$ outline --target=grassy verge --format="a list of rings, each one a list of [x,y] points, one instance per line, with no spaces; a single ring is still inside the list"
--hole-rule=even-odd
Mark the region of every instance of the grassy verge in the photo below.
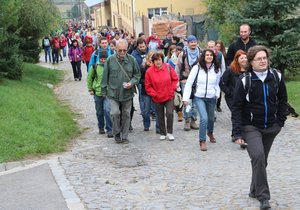
[[[289,102],[299,115],[300,113],[300,75],[298,75],[296,76],[291,78],[287,78],[286,87],[287,85],[288,98]]]
[[[36,65],[29,64],[25,64],[23,80],[21,81],[2,80],[0,84],[0,126],[1,130],[0,135],[0,162],[4,162],[17,160],[31,156],[35,156],[64,151],[69,140],[78,133],[77,125],[73,120],[73,114],[65,107],[60,104],[56,98],[52,90],[45,84],[56,84],[63,79],[63,72],[61,71],[47,69]]]

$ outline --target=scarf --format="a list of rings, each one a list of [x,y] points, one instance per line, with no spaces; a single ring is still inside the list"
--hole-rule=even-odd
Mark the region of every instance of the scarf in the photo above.
[[[194,50],[193,50],[188,47],[186,47],[187,54],[188,58],[188,62],[189,66],[191,66],[196,62],[199,57],[200,54],[199,49],[197,46]]]

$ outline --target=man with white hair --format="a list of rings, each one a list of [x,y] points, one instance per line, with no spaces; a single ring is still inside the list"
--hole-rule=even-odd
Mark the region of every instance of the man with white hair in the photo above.
[[[111,115],[113,126],[113,132],[115,139],[116,143],[129,143],[128,138],[129,129],[130,125],[130,113],[132,106],[132,100],[134,96],[135,89],[135,85],[137,85],[140,79],[140,71],[137,63],[134,57],[128,54],[127,55],[127,50],[128,44],[126,40],[120,39],[117,44],[116,49],[116,53],[108,58],[105,64],[104,69],[102,81],[102,95],[103,95],[109,98],[111,105]]]

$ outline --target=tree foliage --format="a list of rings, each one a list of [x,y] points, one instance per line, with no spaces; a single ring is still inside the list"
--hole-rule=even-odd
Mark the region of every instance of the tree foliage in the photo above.
[[[57,9],[51,0],[32,0],[28,1],[18,0],[1,0],[0,13],[0,76],[4,76],[11,79],[21,79],[22,75],[22,60],[34,62],[38,62],[40,50],[39,45],[39,41],[44,35],[50,31],[59,27],[60,25],[60,16]]]
[[[250,0],[245,3],[241,10],[232,13],[232,21],[238,25],[242,23],[249,23],[252,28],[252,34],[258,43],[268,46],[272,50],[271,59],[273,64],[272,65],[284,72],[287,68],[291,70],[299,66],[300,54],[300,47],[299,43],[300,37],[300,16],[295,15],[296,8],[299,8],[300,0],[288,0],[284,1],[276,0]]]
[[[20,2],[20,0],[2,0],[0,8],[0,47],[1,45],[0,52],[0,76],[4,76],[8,78],[16,79],[20,79],[22,74],[22,59],[19,55],[19,35],[18,22],[19,18],[18,14]]]
[[[238,28],[240,24],[245,23],[251,24],[252,32],[252,37],[254,37],[258,43],[268,46],[272,51],[272,58],[273,66],[283,71],[288,68],[289,72],[298,68],[295,67],[299,67],[300,55],[300,48],[299,44],[300,36],[300,16],[295,13],[300,4],[300,0],[250,0],[246,1],[232,0],[206,0],[208,8],[208,19],[207,24],[218,28],[220,33],[220,38],[228,45],[238,34]]]

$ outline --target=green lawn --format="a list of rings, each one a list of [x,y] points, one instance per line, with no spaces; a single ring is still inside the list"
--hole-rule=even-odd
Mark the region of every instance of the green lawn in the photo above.
[[[300,113],[300,79],[297,81],[290,81],[286,82],[287,89],[288,95],[288,100],[289,102],[299,115]]]
[[[0,162],[14,161],[32,156],[36,156],[63,151],[66,149],[68,141],[74,136],[78,134],[78,128],[76,124],[73,120],[73,114],[69,111],[68,107],[62,105],[56,98],[52,89],[46,86],[47,83],[52,84],[56,84],[63,79],[63,71],[47,69],[36,65],[28,64],[24,64],[23,81],[1,80],[0,84]]]

